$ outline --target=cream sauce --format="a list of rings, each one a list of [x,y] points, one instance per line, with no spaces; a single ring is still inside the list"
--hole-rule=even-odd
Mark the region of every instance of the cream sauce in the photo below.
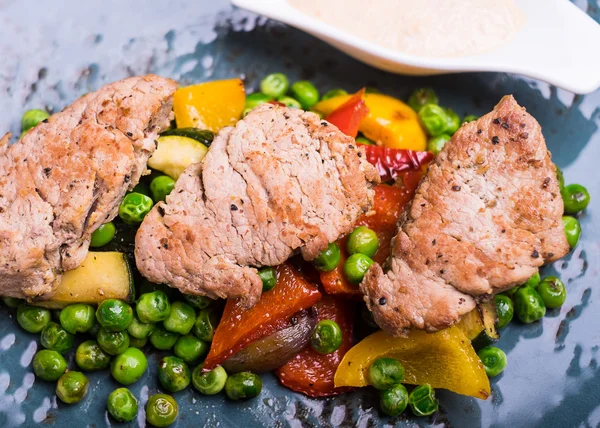
[[[472,55],[491,51],[509,42],[525,23],[525,15],[513,0],[310,0],[288,0],[292,6],[302,12],[340,29],[381,46],[407,54],[430,57],[451,57]]]

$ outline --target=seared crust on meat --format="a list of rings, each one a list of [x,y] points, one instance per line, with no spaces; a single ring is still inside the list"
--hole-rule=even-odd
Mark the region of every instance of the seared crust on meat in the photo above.
[[[505,96],[492,112],[476,121],[463,125],[432,163],[411,204],[400,220],[387,273],[378,265],[371,266],[360,287],[377,323],[386,330],[398,336],[411,327],[435,331],[449,326],[459,320],[461,316],[474,308],[476,301],[523,283],[542,265],[564,256],[569,250],[562,223],[563,205],[555,170],[538,122],[510,96]]]
[[[136,235],[136,262],[141,273],[153,282],[165,283],[187,293],[204,295],[214,298],[244,298],[247,306],[252,306],[260,297],[262,284],[255,268],[280,264],[299,251],[306,260],[314,259],[327,245],[350,231],[358,217],[372,207],[374,192],[372,188],[379,180],[379,176],[352,139],[313,113],[268,104],[256,108],[235,126],[220,130],[201,165],[191,165],[179,179],[165,203],[159,203],[145,219]]]
[[[91,233],[102,224],[117,216],[119,204],[127,190],[135,186],[146,169],[146,163],[156,146],[155,140],[161,130],[168,126],[172,108],[172,96],[178,86],[174,81],[152,75],[123,79],[86,95],[26,133],[18,143],[0,149],[0,261],[0,291],[2,295],[22,298],[49,297],[60,279],[61,272],[77,267],[86,256]]]

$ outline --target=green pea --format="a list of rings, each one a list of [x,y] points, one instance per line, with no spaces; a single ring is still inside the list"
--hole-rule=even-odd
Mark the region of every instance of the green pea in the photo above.
[[[23,134],[36,126],[43,121],[49,118],[50,116],[46,111],[38,109],[32,109],[25,112],[22,117],[21,122],[21,131]]]
[[[363,254],[371,258],[377,251],[379,243],[377,235],[374,231],[364,226],[359,226],[352,231],[348,238],[347,247],[349,254],[354,254],[358,253]]]
[[[94,323],[93,325],[87,333],[93,337],[96,337],[101,327],[99,323],[98,323],[96,319],[94,319]]]
[[[445,109],[446,113],[447,123],[446,133],[451,135],[455,133],[460,127],[462,123],[461,122],[460,118],[456,113],[455,111],[449,108]]]
[[[150,343],[157,349],[162,350],[168,350],[172,348],[176,342],[179,337],[179,334],[168,331],[161,325],[157,325],[153,332],[149,336]]]
[[[178,415],[178,405],[174,398],[166,394],[155,394],[150,397],[146,405],[146,418],[147,422],[154,426],[159,428],[168,426],[174,423]]]
[[[500,374],[505,369],[507,362],[506,354],[500,349],[496,347],[492,346],[488,346],[479,350],[478,355],[483,365],[485,370],[488,377],[494,377]]]
[[[427,144],[427,150],[435,155],[437,155],[443,148],[448,141],[450,141],[451,137],[449,134],[443,134],[436,137],[429,137]]]
[[[302,105],[295,99],[291,97],[287,96],[282,96],[277,99],[278,102],[283,104],[287,107],[292,108],[298,108],[298,109],[302,108]]]
[[[34,374],[39,378],[46,381],[55,381],[59,379],[62,374],[67,370],[67,363],[64,357],[56,351],[44,349],[37,352],[34,357],[32,363]]]
[[[82,370],[87,371],[94,371],[104,369],[108,367],[112,357],[102,349],[97,342],[93,340],[89,340],[81,343],[76,349],[75,358],[77,366]]]
[[[538,269],[523,285],[526,286],[535,288],[539,284],[541,280],[541,277]]]
[[[5,305],[10,308],[14,309],[18,308],[22,303],[23,305],[23,301],[24,300],[11,297],[2,297],[2,300]]]
[[[272,267],[264,267],[257,271],[260,278],[261,278],[263,287],[262,288],[263,292],[269,291],[276,286],[277,278],[275,269]]]
[[[141,338],[130,337],[130,341],[129,346],[135,348],[141,349],[142,348],[146,345],[148,341],[148,337]]]
[[[427,416],[435,413],[438,409],[438,401],[435,396],[435,390],[428,384],[418,386],[412,390],[409,396],[408,403],[413,414],[417,416]]]
[[[340,249],[336,243],[330,243],[327,248],[320,253],[313,261],[313,264],[316,269],[322,272],[329,272],[334,270],[338,266],[341,256]]]
[[[153,200],[148,196],[134,192],[126,195],[119,207],[119,216],[126,224],[133,225],[137,225],[141,223],[144,218],[151,210],[153,206]]]
[[[539,294],[534,288],[523,286],[518,289],[513,298],[514,302],[515,312],[520,320],[524,323],[531,323],[540,319],[546,314],[546,308],[543,300]]]
[[[26,331],[32,333],[40,333],[51,321],[51,314],[48,309],[22,304],[17,308],[17,320],[20,326]]]
[[[49,322],[43,329],[41,333],[40,342],[44,348],[56,351],[63,354],[69,350],[73,345],[74,339],[74,335],[68,332],[60,325],[54,322]]]
[[[171,310],[169,316],[162,322],[166,330],[184,335],[189,333],[192,329],[196,320],[196,313],[193,307],[186,303],[180,301],[176,301],[171,306]]]
[[[498,317],[497,326],[499,329],[503,328],[510,323],[514,315],[514,306],[513,302],[510,297],[505,295],[499,294],[493,297],[496,304]]]
[[[439,100],[433,89],[429,88],[421,88],[414,91],[410,96],[408,100],[408,104],[414,111],[418,113],[422,107],[430,104],[437,105],[439,102]]]
[[[566,186],[561,190],[561,194],[563,199],[564,206],[564,210],[565,214],[569,214],[573,215],[578,213],[584,210],[588,206],[590,201],[590,197],[589,193],[585,187],[581,185],[577,184],[571,184]]]
[[[360,144],[375,145],[376,143],[372,140],[369,139],[362,135],[360,135],[356,137],[355,141]]]
[[[186,363],[181,358],[170,356],[168,356],[161,359],[158,365],[158,379],[163,388],[170,392],[177,392],[187,388],[191,381],[191,373]]]
[[[328,91],[322,96],[321,100],[323,101],[335,97],[347,95],[348,93],[345,89],[336,88]]]
[[[129,335],[126,331],[120,332],[111,332],[101,327],[96,338],[99,345],[105,352],[111,355],[117,355],[123,353],[129,347],[130,343]]]
[[[310,342],[313,349],[322,354],[329,354],[334,352],[342,345],[343,335],[341,329],[335,321],[327,319],[319,322],[313,331]]]
[[[204,357],[209,352],[209,345],[205,342],[190,334],[178,338],[174,346],[174,354],[185,362],[188,363],[192,363]]]
[[[131,337],[138,339],[142,339],[147,338],[151,334],[155,327],[155,325],[151,323],[145,323],[139,320],[138,316],[134,313],[133,322],[128,326],[127,331]]]
[[[289,80],[285,74],[281,73],[274,73],[270,74],[263,79],[260,84],[260,89],[262,93],[272,98],[278,98],[284,96],[288,92],[289,86]]]
[[[320,94],[316,87],[312,83],[308,81],[298,81],[291,85],[290,91],[292,96],[299,102],[304,110],[308,110],[319,101]]]
[[[171,305],[167,296],[163,291],[158,290],[151,292],[142,294],[138,300],[136,306],[136,310],[139,320],[145,323],[154,323],[164,321],[169,316],[171,309]]]
[[[220,366],[218,366],[212,370],[207,372],[203,372],[201,364],[194,369],[192,376],[192,381],[194,388],[204,395],[214,395],[220,392],[224,389],[228,376],[224,368]]]
[[[567,296],[567,291],[563,282],[558,278],[554,276],[545,277],[540,283],[537,288],[537,290],[547,308],[557,308],[563,305]]]
[[[204,309],[208,307],[213,304],[215,300],[209,298],[209,297],[197,295],[185,294],[184,297],[187,303],[197,309]]]
[[[245,118],[253,109],[247,107],[242,110],[242,118]]]
[[[160,201],[165,201],[167,195],[169,195],[173,189],[175,185],[175,181],[170,177],[166,175],[161,175],[153,179],[150,184],[150,189],[152,196],[153,201],[156,203]]]
[[[370,366],[368,372],[369,382],[377,389],[382,390],[386,390],[393,387],[394,385],[399,384],[404,380],[404,369],[401,363],[397,360],[393,358],[382,357],[375,360]]]
[[[250,372],[241,372],[232,375],[227,378],[225,385],[225,390],[228,397],[232,400],[242,400],[254,398],[259,395],[262,389],[262,379],[257,375]]]
[[[343,271],[348,281],[354,284],[359,284],[368,270],[370,266],[374,263],[372,259],[364,254],[357,253],[351,255],[345,262],[343,267]]]
[[[131,306],[122,300],[114,299],[108,299],[100,303],[96,311],[96,319],[105,330],[117,332],[120,331],[125,331],[133,321],[133,310]]]
[[[86,395],[88,390],[89,382],[87,378],[83,373],[75,371],[69,371],[65,373],[58,379],[56,387],[56,394],[60,400],[67,404],[72,404],[81,401]]]
[[[567,241],[571,249],[575,248],[577,246],[581,233],[581,226],[579,222],[576,218],[569,216],[563,216],[562,219],[566,235]]]
[[[73,334],[80,333],[84,333],[90,330],[94,325],[96,321],[94,308],[92,306],[85,304],[72,304],[61,310],[59,318],[62,326],[68,332]]]
[[[143,352],[136,348],[130,348],[125,351],[114,358],[111,365],[111,374],[116,381],[124,385],[129,385],[135,383],[142,377],[146,370],[148,365],[146,357]]]
[[[562,170],[556,165],[555,164],[556,172],[556,176],[559,183],[559,188],[561,191],[563,190],[565,185],[564,176]]]
[[[138,401],[128,388],[118,388],[109,394],[107,401],[107,408],[110,415],[118,422],[131,422],[136,416],[138,412]]]
[[[479,116],[475,115],[467,115],[463,118],[462,123],[469,123],[475,121],[479,119]]]
[[[418,113],[419,119],[429,136],[434,137],[439,136],[448,132],[448,115],[445,109],[435,104],[427,104],[420,109]]]
[[[270,96],[263,93],[257,92],[259,93],[254,93],[246,96],[245,107],[251,110],[258,106],[262,104],[267,103],[273,100],[273,97]]]
[[[219,317],[217,311],[212,308],[208,308],[200,311],[198,313],[195,324],[193,328],[193,332],[195,336],[206,342],[212,342],[215,330],[217,326],[219,321]]]
[[[380,409],[386,414],[390,416],[397,416],[404,412],[408,404],[409,394],[403,384],[395,384],[388,389],[380,391]]]
[[[113,222],[109,222],[101,225],[92,233],[90,241],[90,246],[95,248],[104,246],[112,241],[116,233],[116,228]]]

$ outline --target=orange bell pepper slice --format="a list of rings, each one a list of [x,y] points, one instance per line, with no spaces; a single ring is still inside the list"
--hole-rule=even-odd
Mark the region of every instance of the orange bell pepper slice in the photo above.
[[[258,303],[253,307],[247,310],[243,309],[237,300],[231,299],[227,301],[222,318],[215,332],[210,350],[204,364],[204,370],[207,371],[212,369],[253,341],[269,335],[285,327],[293,315],[300,311],[310,307],[320,300],[321,295],[316,286],[308,282],[305,277],[290,265],[286,263],[275,268],[277,273],[277,284],[273,289],[264,293]]]
[[[363,88],[349,99],[325,117],[326,120],[336,126],[345,134],[353,137],[354,138],[357,136],[361,122],[368,115],[369,110],[363,98],[366,89]]]
[[[302,393],[310,397],[320,397],[337,395],[348,391],[354,388],[336,388],[334,384],[334,377],[338,367],[347,351],[352,348],[353,338],[353,325],[355,310],[355,305],[350,301],[334,296],[325,296],[315,305],[319,321],[327,319],[335,321],[340,326],[343,336],[342,344],[335,352],[328,354],[321,354],[309,347],[297,354],[275,372],[281,383],[294,391]]]

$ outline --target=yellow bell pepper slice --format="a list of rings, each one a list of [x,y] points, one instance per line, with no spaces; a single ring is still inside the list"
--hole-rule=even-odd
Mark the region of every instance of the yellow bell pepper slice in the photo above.
[[[203,83],[185,87],[178,89],[174,95],[174,103],[173,107],[178,128],[194,127],[215,132],[226,126],[234,125],[241,117],[245,104],[245,92],[244,85],[241,79],[231,79]]]
[[[368,370],[372,362],[379,357],[389,357],[397,359],[403,364],[405,371],[405,383],[417,385],[426,383],[435,388],[443,388],[457,393],[486,400],[490,394],[490,383],[483,366],[469,341],[457,326],[431,334],[423,331],[411,331],[407,337],[394,337],[383,331],[377,332],[365,338],[346,353],[335,374],[334,382],[336,387],[348,386],[361,387],[368,385]]]
[[[427,137],[419,122],[417,114],[409,106],[398,99],[387,95],[375,93],[367,93],[363,97],[370,112],[361,123],[359,130],[368,138],[386,147],[419,151],[426,151]],[[313,107],[314,110],[326,116],[349,99],[351,95],[341,95],[320,102]]]

